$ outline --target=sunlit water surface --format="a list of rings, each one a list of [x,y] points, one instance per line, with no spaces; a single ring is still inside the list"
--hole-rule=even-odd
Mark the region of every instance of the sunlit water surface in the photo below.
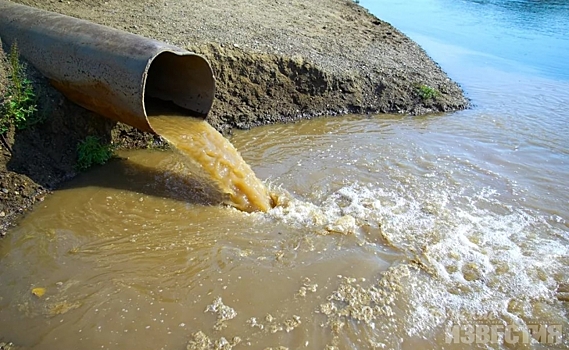
[[[450,336],[454,325],[473,325],[488,320],[514,326],[521,335],[533,324],[557,324],[567,329],[569,289],[569,154],[567,112],[569,84],[564,64],[555,54],[567,49],[557,31],[567,26],[554,19],[567,13],[567,5],[555,2],[518,2],[527,6],[545,4],[560,8],[531,17],[521,8],[497,11],[514,2],[422,1],[408,5],[398,2],[362,2],[364,6],[408,32],[462,85],[476,107],[459,113],[422,117],[390,116],[355,116],[319,119],[288,125],[273,125],[235,134],[231,140],[252,168],[280,197],[280,205],[266,213],[248,214],[229,207],[208,206],[207,194],[188,177],[184,160],[177,153],[147,150],[121,153],[122,157],[71,182],[68,186],[49,197],[0,243],[0,336],[32,349],[144,349],[273,348],[406,349],[529,348],[568,348],[567,343],[554,345],[536,342],[510,344],[502,337],[494,344],[456,342]],[[500,50],[498,39],[491,50],[478,46],[477,40],[457,40],[461,36],[489,35],[482,43],[491,47],[510,25],[546,40],[558,40],[542,64],[512,58],[508,51],[526,50],[526,37],[506,39],[511,49]],[[525,15],[530,24],[524,29],[514,24]],[[43,297],[34,296],[33,288],[46,288]]]

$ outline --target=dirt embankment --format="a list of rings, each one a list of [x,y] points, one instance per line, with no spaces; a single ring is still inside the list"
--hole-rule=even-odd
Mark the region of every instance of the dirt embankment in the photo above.
[[[216,100],[207,120],[220,131],[228,134],[232,128],[247,128],[268,123],[287,122],[316,116],[352,113],[398,113],[419,114],[463,109],[468,105],[460,88],[413,42],[390,25],[376,18],[350,0],[283,1],[279,0],[235,1],[211,0],[167,2],[163,0],[126,1],[122,0],[19,0],[17,2],[77,17],[171,43],[203,54],[211,63],[217,78]],[[76,149],[78,142],[90,134],[121,147],[145,147],[162,144],[157,136],[139,132],[128,126],[110,121],[73,104],[51,86],[32,66],[28,71],[38,96],[38,109],[45,117],[43,122],[25,130],[9,130],[0,144],[0,233],[57,184],[75,175]],[[8,84],[8,67],[4,53],[0,52],[0,97]],[[429,86],[439,91],[432,99],[421,96],[419,86]]]

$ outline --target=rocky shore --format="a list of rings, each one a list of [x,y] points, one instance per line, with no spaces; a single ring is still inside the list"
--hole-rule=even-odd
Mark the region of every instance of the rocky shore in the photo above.
[[[217,0],[185,1],[145,0],[140,1],[98,0],[18,0],[24,4],[77,17],[167,42],[202,54],[211,62],[217,79],[216,99],[207,120],[222,133],[230,133],[232,128],[248,128],[269,123],[288,122],[319,116],[327,116],[351,113],[401,113],[414,115],[450,111],[466,108],[468,103],[461,90],[421,48],[389,24],[375,17],[351,0],[323,0],[307,1],[289,0],[227,1]],[[163,142],[157,136],[140,132],[126,125],[108,120],[73,104],[55,89],[31,66],[26,70],[37,94],[38,113],[42,113],[42,122],[24,130],[10,129],[0,141],[0,233],[16,222],[17,218],[65,180],[76,176],[76,145],[89,134],[120,147],[138,147],[161,146]],[[4,94],[9,78],[9,67],[4,52],[10,49],[4,46],[0,56],[0,99]],[[420,89],[425,87],[437,93],[427,97]]]

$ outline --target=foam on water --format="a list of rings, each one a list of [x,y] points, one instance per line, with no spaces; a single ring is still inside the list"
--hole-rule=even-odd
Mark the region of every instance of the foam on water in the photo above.
[[[129,152],[128,170],[145,172],[132,164],[160,163],[167,171],[154,172],[138,191],[74,185],[46,200],[5,243],[2,252],[0,322],[10,337],[33,348],[80,347],[83,338],[99,346],[133,348],[151,344],[155,347],[188,345],[188,349],[202,349],[239,347],[264,348],[281,345],[291,348],[328,349],[409,349],[468,348],[445,342],[451,325],[468,325],[491,314],[494,321],[515,325],[523,332],[531,322],[563,324],[567,328],[566,305],[560,302],[569,292],[566,268],[569,263],[565,221],[523,205],[500,180],[483,184],[461,174],[463,163],[450,163],[453,167],[403,176],[409,170],[397,167],[380,181],[339,179],[330,186],[316,186],[314,192],[303,192],[304,198],[280,188],[271,188],[280,203],[267,212],[247,213],[229,208],[188,204],[185,195],[167,193],[183,191],[183,182],[175,173],[184,171],[178,153]],[[108,177],[104,174],[121,174],[119,161],[92,174],[94,180]],[[35,297],[31,287],[47,288],[44,297]],[[141,179],[132,174],[125,182],[137,183]]]
[[[328,316],[328,325],[336,335],[336,345],[342,345],[341,335],[347,327],[351,332],[367,334],[369,345],[390,333],[393,341],[411,337],[433,339],[433,332],[448,332],[444,327],[449,324],[470,324],[483,315],[491,315],[501,322],[518,325],[522,331],[530,323],[559,322],[566,324],[564,307],[556,298],[557,288],[567,284],[566,267],[569,261],[569,249],[558,241],[565,233],[546,217],[532,211],[511,206],[501,202],[497,192],[489,188],[483,188],[468,196],[460,193],[449,193],[435,185],[429,191],[416,182],[399,188],[385,189],[378,184],[354,184],[343,187],[327,196],[320,206],[297,199],[286,193],[280,193],[281,204],[267,213],[266,217],[289,225],[310,227],[312,232],[322,234],[354,234],[363,245],[389,246],[400,251],[407,257],[404,261],[394,264],[371,284],[360,283],[342,276],[340,288],[328,297],[329,302],[321,305],[321,312]],[[373,328],[381,322],[382,331]],[[546,307],[547,312],[539,312]]]

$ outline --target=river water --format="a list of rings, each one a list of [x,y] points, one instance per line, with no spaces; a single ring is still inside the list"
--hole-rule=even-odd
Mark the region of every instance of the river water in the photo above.
[[[374,349],[567,348],[569,284],[569,135],[567,106],[569,102],[569,5],[562,1],[466,1],[432,0],[375,2],[362,0],[361,4],[410,35],[462,86],[475,107],[470,110],[436,116],[412,117],[393,115],[324,118],[287,125],[273,125],[237,133],[230,139],[256,173],[278,196],[278,206],[265,213],[246,213],[230,207],[208,206],[211,198],[186,175],[185,161],[178,153],[148,150],[121,153],[122,158],[76,179],[42,203],[0,243],[0,335],[31,349],[183,349],[238,348]],[[479,338],[468,338],[468,331],[479,332]],[[31,291],[46,291],[40,298]]]

